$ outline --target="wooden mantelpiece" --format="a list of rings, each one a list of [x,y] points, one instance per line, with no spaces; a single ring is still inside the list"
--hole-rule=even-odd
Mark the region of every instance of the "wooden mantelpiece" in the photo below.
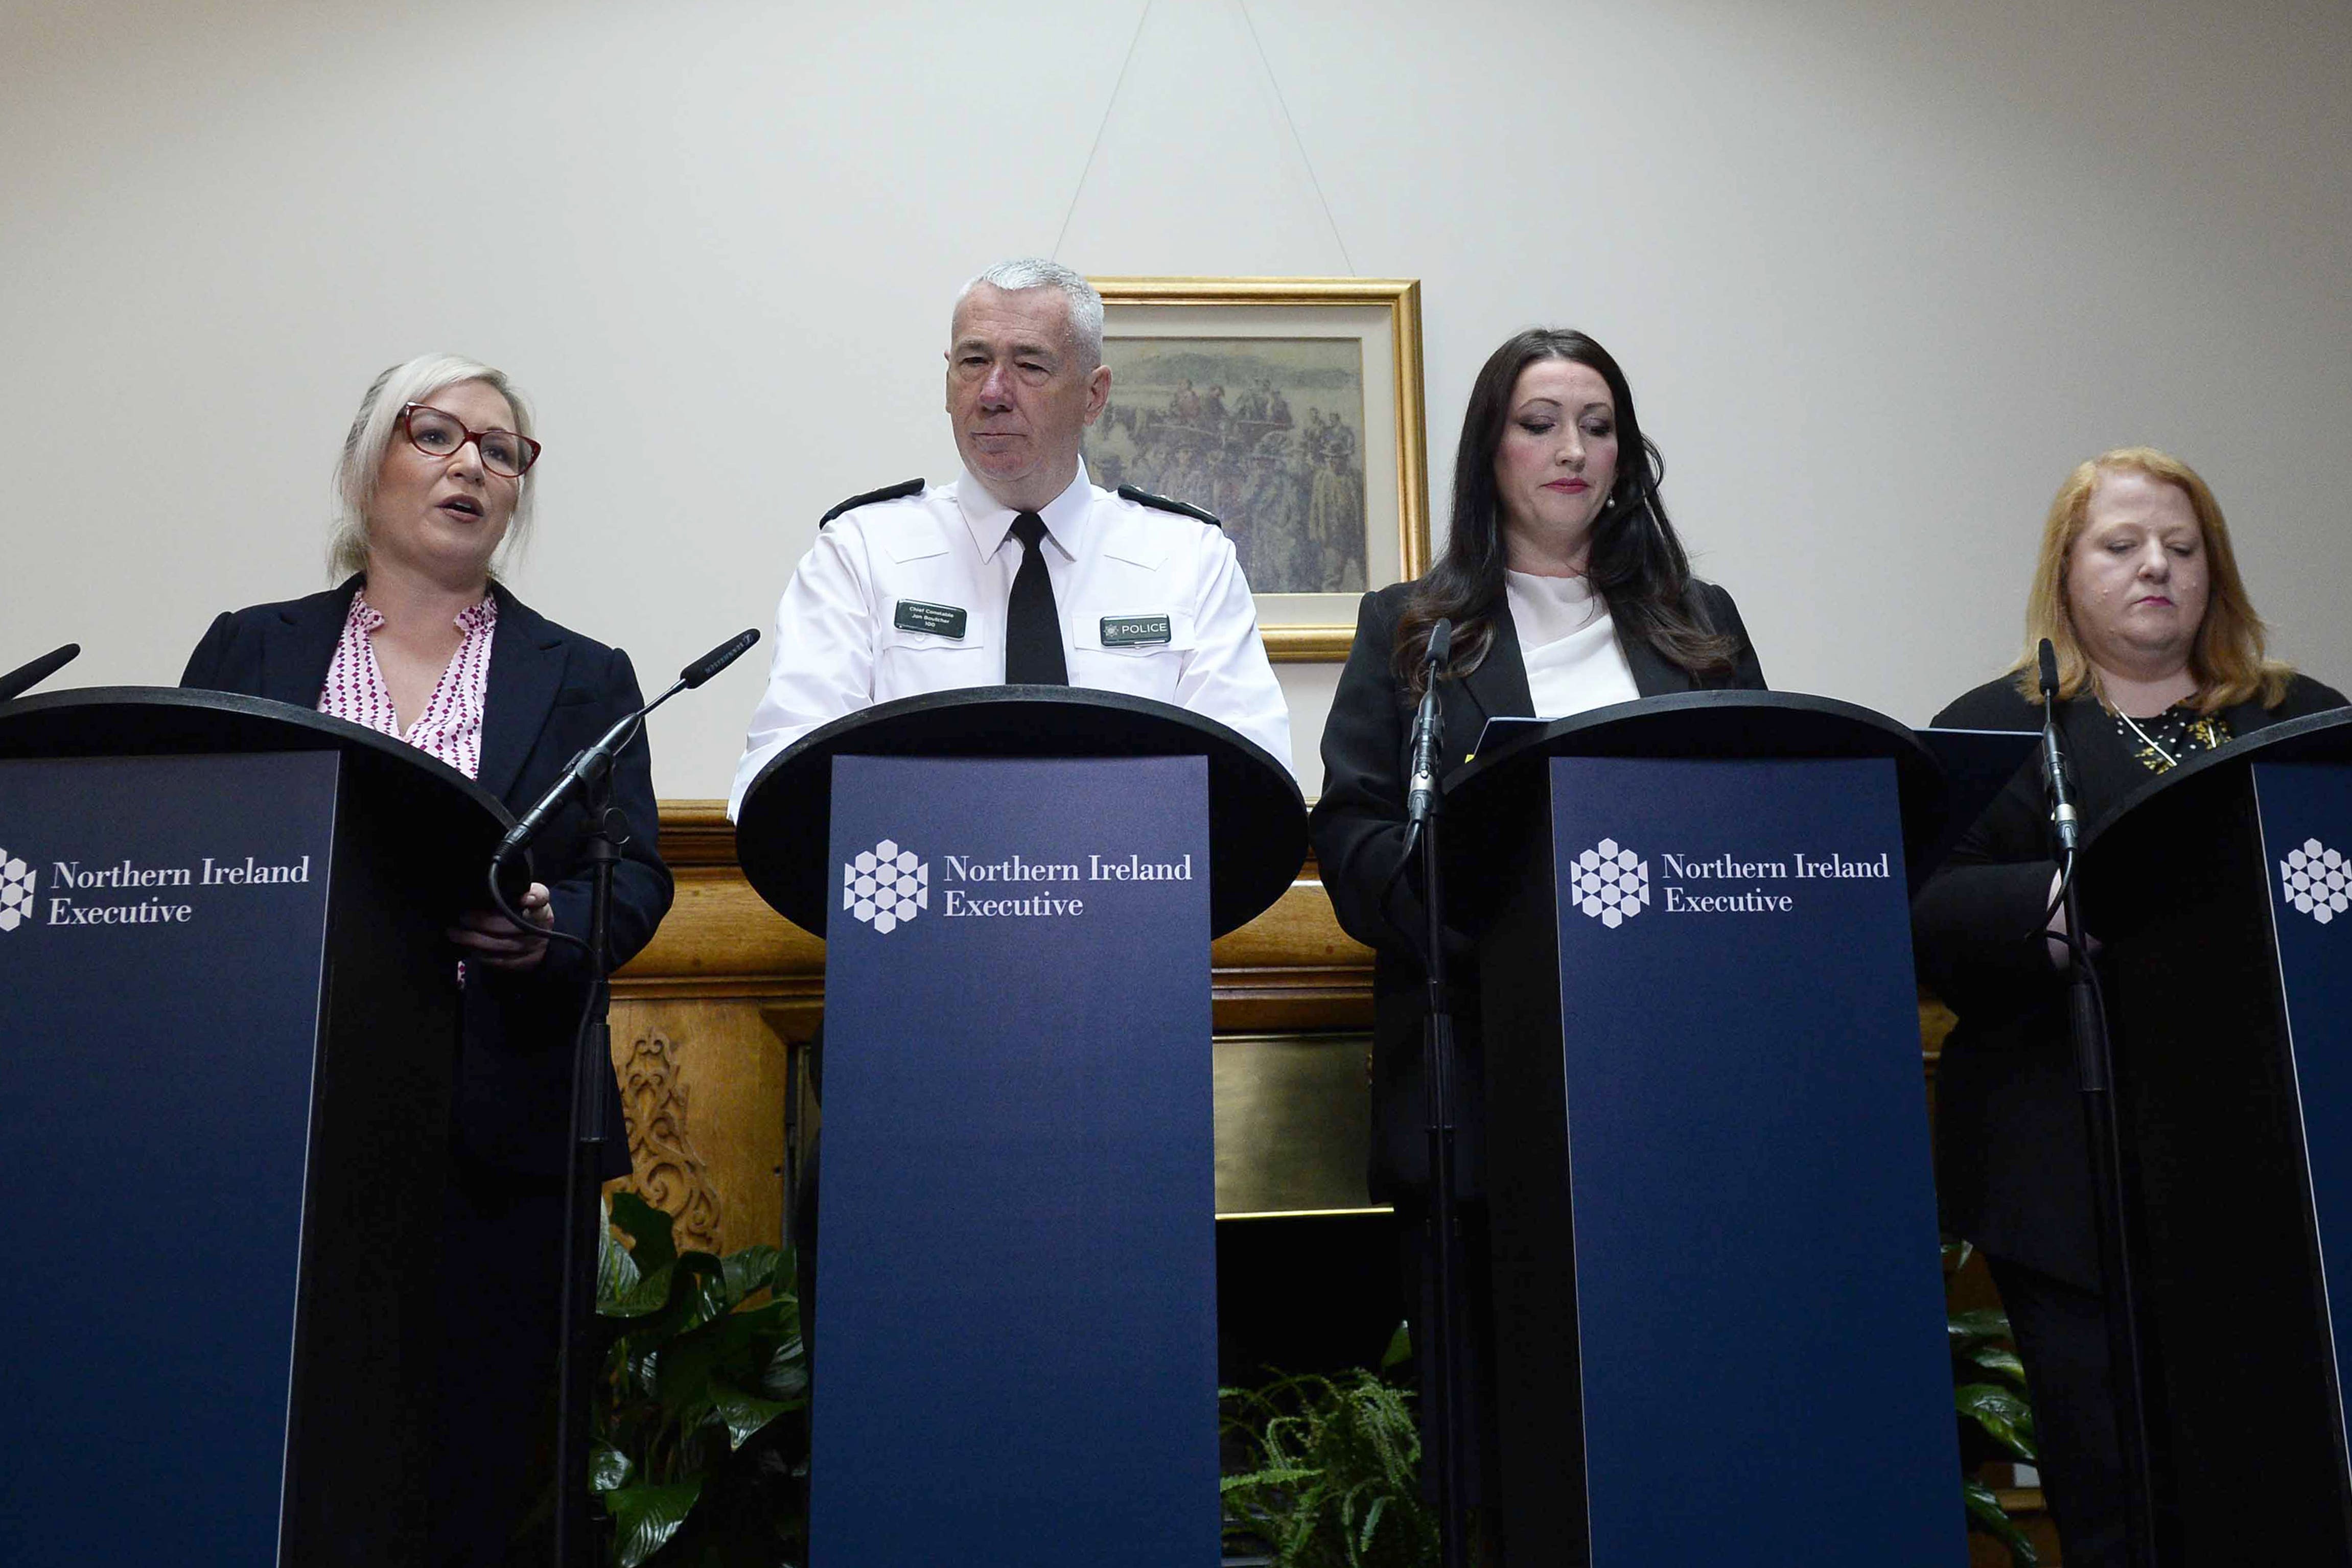
[[[822,1015],[824,943],[784,921],[751,891],[736,861],[733,830],[719,800],[664,801],[661,850],[677,880],[677,900],[652,944],[615,977],[612,1047],[627,1111],[635,1189],[677,1218],[683,1244],[724,1250],[778,1239],[783,1218],[786,1101],[793,1097],[791,1042],[805,1041]],[[1212,946],[1213,1021],[1220,1038],[1220,1103],[1246,1105],[1300,1076],[1298,1035],[1321,1034],[1317,1051],[1360,1051],[1371,1020],[1371,952],[1340,931],[1311,862],[1273,909]],[[1346,1128],[1321,1151],[1331,1171],[1270,1170],[1235,1190],[1360,1188],[1361,1156],[1333,1154],[1349,1146]],[[1362,1121],[1362,1097],[1350,1093],[1330,1119]],[[1344,1087],[1349,1074],[1324,1068],[1312,1082]]]
[[[674,800],[661,806],[662,851],[677,879],[677,901],[652,944],[615,977],[613,1052],[624,1088],[637,1190],[677,1217],[684,1242],[725,1249],[776,1239],[782,1230],[785,1169],[784,1106],[792,1089],[788,1041],[806,1040],[822,1013],[824,945],[769,910],[742,878],[722,801]],[[1365,1051],[1370,1025],[1372,952],[1340,931],[1312,860],[1272,909],[1212,946],[1213,1020],[1219,1040],[1220,1104],[1254,1105],[1253,1124],[1276,1113],[1336,1124],[1364,1117],[1364,1101],[1352,1095],[1322,1110],[1266,1103],[1307,1081],[1327,1095],[1342,1092],[1348,1073],[1300,1067],[1299,1051]],[[1328,1190],[1356,1179],[1351,1175],[1272,1168],[1234,1187]],[[1923,997],[1922,1039],[1928,1092],[1951,1014]],[[1360,1124],[1323,1152],[1325,1164],[1345,1170],[1334,1150],[1363,1135]]]
[[[720,801],[684,800],[662,803],[662,853],[677,879],[677,900],[653,943],[615,977],[615,1000],[644,1001],[691,998],[742,998],[815,1013],[823,997],[824,944],[772,911],[748,885],[736,862],[732,827]],[[1372,953],[1340,930],[1311,860],[1281,900],[1255,921],[1212,945],[1213,1025],[1220,1033],[1370,1028]]]

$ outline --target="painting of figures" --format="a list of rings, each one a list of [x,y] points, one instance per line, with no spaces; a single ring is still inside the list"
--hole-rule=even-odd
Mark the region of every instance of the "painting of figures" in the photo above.
[[[1259,593],[1362,592],[1368,588],[1363,343],[1357,338],[1110,338],[1105,341],[1105,361],[1113,372],[1108,404],[1085,438],[1084,457],[1095,483],[1108,488],[1128,485],[1204,508],[1220,517],[1253,589]]]

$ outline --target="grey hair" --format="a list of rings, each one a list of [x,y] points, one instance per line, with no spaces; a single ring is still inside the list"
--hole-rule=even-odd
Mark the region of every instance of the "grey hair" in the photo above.
[[[1101,363],[1104,330],[1104,303],[1101,297],[1082,274],[1046,258],[1028,257],[1004,261],[992,267],[969,280],[959,292],[955,304],[958,310],[975,287],[984,283],[1012,292],[1048,287],[1057,289],[1066,298],[1073,342],[1086,361],[1083,369],[1090,371]]]
[[[427,353],[388,368],[370,384],[347,434],[334,475],[340,512],[329,546],[330,567],[339,579],[364,570],[368,552],[367,514],[387,448],[396,435],[401,411],[408,403],[424,401],[454,385],[478,380],[498,391],[512,408],[517,434],[533,436],[533,421],[528,402],[505,372],[469,359],[448,353]],[[519,552],[527,535],[534,493],[533,469],[522,476],[516,507],[499,557],[503,560]]]

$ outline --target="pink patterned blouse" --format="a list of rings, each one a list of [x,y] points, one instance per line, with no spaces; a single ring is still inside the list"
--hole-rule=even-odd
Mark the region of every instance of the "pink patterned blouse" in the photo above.
[[[471,778],[478,777],[484,708],[497,607],[494,595],[455,617],[464,636],[426,704],[404,734],[373,651],[372,634],[385,622],[383,614],[368,604],[362,590],[355,594],[318,704],[318,711],[362,725],[415,747]]]

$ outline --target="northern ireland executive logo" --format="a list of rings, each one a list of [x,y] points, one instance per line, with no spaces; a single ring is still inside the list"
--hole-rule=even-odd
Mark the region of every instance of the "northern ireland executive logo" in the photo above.
[[[1599,918],[1605,926],[1614,928],[1641,912],[1651,901],[1648,862],[1606,837],[1593,848],[1581,852],[1576,859],[1572,887],[1576,905],[1588,916]]]
[[[12,856],[6,849],[0,847],[0,933],[11,932],[33,918],[37,873],[21,857]]]
[[[920,861],[915,853],[886,837],[870,852],[862,852],[844,867],[844,908],[862,923],[871,924],[877,933],[888,934],[901,924],[913,920],[919,911],[929,907],[929,877],[928,862]]]
[[[2297,910],[2326,925],[2352,907],[2352,867],[2338,851],[2323,846],[2317,839],[2307,839],[2280,862],[2284,899]]]

